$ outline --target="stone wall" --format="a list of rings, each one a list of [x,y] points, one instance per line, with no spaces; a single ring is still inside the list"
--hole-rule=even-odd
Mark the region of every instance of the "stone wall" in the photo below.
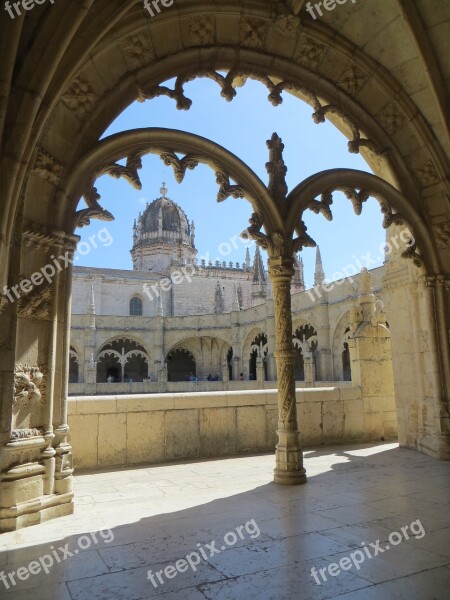
[[[277,440],[277,390],[271,389],[249,391],[113,396],[73,397],[69,399],[69,420],[71,443],[74,449],[75,467],[87,469],[144,463],[149,464],[196,458],[205,458],[274,451]],[[396,434],[394,401],[377,406],[363,402],[359,387],[342,386],[310,389],[297,388],[297,404],[302,443],[307,446],[329,443],[372,441],[382,439],[394,439]]]

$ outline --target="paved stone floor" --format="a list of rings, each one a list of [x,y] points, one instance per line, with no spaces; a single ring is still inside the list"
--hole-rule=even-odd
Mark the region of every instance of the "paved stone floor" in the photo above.
[[[309,482],[304,486],[286,487],[271,483],[274,456],[268,455],[119,470],[76,475],[75,488],[77,501],[75,515],[0,536],[0,570],[6,583],[0,581],[0,597],[9,600],[132,600],[156,598],[163,600],[237,600],[255,597],[259,600],[281,600],[338,598],[342,600],[447,600],[450,596],[450,465],[392,444],[325,447],[304,453]],[[310,572],[314,567],[318,583]],[[154,583],[147,577],[150,569]]]

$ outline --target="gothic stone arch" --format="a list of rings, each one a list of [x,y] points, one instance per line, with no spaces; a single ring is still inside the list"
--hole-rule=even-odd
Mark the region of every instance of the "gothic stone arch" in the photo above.
[[[155,20],[150,19],[140,3],[111,0],[57,3],[50,8],[37,6],[13,26],[4,18],[0,24],[0,34],[5,50],[0,72],[4,93],[1,100],[0,133],[2,137],[1,172],[7,174],[1,189],[0,286],[17,284],[24,264],[32,271],[46,263],[53,252],[71,257],[76,240],[64,217],[72,218],[73,197],[67,194],[70,172],[91,149],[115,116],[131,102],[167,92],[183,110],[190,104],[181,90],[185,76],[204,72],[219,82],[223,96],[230,100],[236,93],[233,75],[218,77],[219,70],[253,74],[269,89],[269,99],[276,105],[283,89],[310,103],[317,124],[328,118],[348,137],[350,152],[360,151],[378,175],[396,187],[406,200],[403,214],[420,239],[420,255],[426,270],[414,299],[421,319],[417,330],[432,332],[423,346],[427,376],[415,388],[424,390],[420,402],[425,403],[423,436],[409,439],[408,444],[441,458],[449,458],[449,362],[447,336],[449,325],[448,278],[449,250],[449,172],[448,97],[439,63],[446,58],[444,42],[430,36],[425,25],[434,6],[391,0],[378,15],[370,13],[370,5],[359,7],[358,20],[374,25],[341,33],[352,7],[350,3],[327,16],[318,24],[309,19],[299,2],[260,0],[245,5],[239,0],[230,0],[220,11],[207,0],[186,7],[185,12],[165,11]],[[34,310],[32,319],[27,306],[9,306],[3,297],[0,330],[2,389],[11,391],[2,401],[2,418],[0,434],[2,470],[9,470],[12,452],[28,456],[26,437],[18,449],[12,441],[15,371],[29,359],[32,363],[26,374],[46,383],[40,415],[40,434],[32,442],[38,450],[31,459],[46,472],[43,506],[49,516],[56,501],[58,515],[72,510],[70,445],[67,440],[67,373],[69,342],[68,329],[56,324],[67,322],[66,300],[70,292],[69,268],[51,285],[41,288],[42,293],[28,299]],[[403,42],[398,60],[417,65],[418,77],[394,69],[397,57],[371,43],[381,29]],[[29,516],[19,509],[14,520],[1,515],[3,529],[23,526],[40,518],[38,513]],[[31,357],[26,339],[31,326],[42,350]],[[180,77],[174,90],[161,91],[161,83],[173,77]],[[272,274],[276,267],[280,283],[290,274],[272,262]],[[410,96],[419,91],[414,81],[422,85],[420,108]],[[30,241],[38,251],[31,258],[24,245]],[[293,413],[283,409],[283,422],[287,424]],[[276,300],[283,309],[283,293],[276,292]],[[14,483],[18,490],[23,483],[19,477]],[[286,221],[291,230],[299,223]],[[356,190],[358,182],[352,179],[352,190]]]

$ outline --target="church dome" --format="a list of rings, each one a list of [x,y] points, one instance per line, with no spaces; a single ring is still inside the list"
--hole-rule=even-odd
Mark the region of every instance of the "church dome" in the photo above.
[[[186,215],[182,209],[174,202],[170,198],[162,197],[155,200],[147,207],[142,216],[142,233],[158,232],[161,223],[163,231],[168,231],[182,233],[190,236],[190,226]]]
[[[174,201],[167,197],[167,190],[164,183],[161,189],[161,196],[146,206],[144,212],[140,214],[133,227],[133,247],[131,251],[133,262],[133,269],[138,270],[147,270],[166,274],[172,265],[192,263],[195,259],[197,252],[195,248],[195,227],[193,222],[189,223],[186,213]]]

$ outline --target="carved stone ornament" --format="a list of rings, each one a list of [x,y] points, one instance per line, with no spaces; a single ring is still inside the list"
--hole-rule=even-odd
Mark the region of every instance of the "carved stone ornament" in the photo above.
[[[300,19],[293,15],[282,15],[277,18],[275,22],[275,26],[278,32],[282,35],[291,38],[295,38],[300,28]]]
[[[380,201],[381,212],[383,213],[384,217],[382,225],[383,228],[386,229],[393,224],[398,225],[404,225],[405,221],[404,217],[396,213],[394,214],[391,208],[387,202],[383,200]]]
[[[369,80],[369,74],[364,73],[353,65],[349,63],[339,77],[337,84],[342,89],[347,92],[350,96],[355,97],[361,91],[364,86]]]
[[[115,179],[119,179],[122,177],[129,182],[132,187],[137,190],[142,190],[142,184],[137,170],[142,169],[142,160],[140,154],[135,154],[127,157],[125,167],[116,163],[104,167],[101,174],[107,174]]]
[[[266,163],[266,169],[269,175],[269,181],[268,188],[272,197],[281,208],[286,199],[288,190],[285,177],[286,179],[287,168],[284,163],[283,156],[284,145],[280,137],[274,132],[271,139],[266,142],[269,149],[269,162]]]
[[[413,260],[414,264],[418,267],[422,267],[424,264],[423,260],[421,256],[417,251],[417,246],[416,241],[410,238],[408,248],[400,254],[402,258],[409,258]]]
[[[348,187],[350,188],[341,188],[341,190],[345,195],[352,203],[353,209],[357,216],[361,215],[363,203],[367,201],[370,195],[367,191],[363,190],[358,191],[358,190]]]
[[[186,41],[189,46],[205,46],[214,44],[214,21],[210,16],[203,15],[188,18],[188,31],[186,35]]]
[[[104,221],[114,221],[114,216],[100,205],[98,201],[101,197],[97,192],[97,188],[91,183],[88,187],[87,191],[83,194],[83,196],[88,208],[77,211],[75,215],[75,227],[84,227],[90,225],[90,219],[95,218]]]
[[[30,428],[26,429],[16,429],[11,432],[11,439],[13,440],[24,439],[41,436],[44,434],[44,430],[40,428]]]
[[[189,154],[185,156],[180,160],[175,153],[171,152],[164,152],[160,156],[166,166],[172,166],[177,183],[181,183],[184,179],[187,169],[193,170],[198,166],[199,162],[197,158]]]
[[[317,72],[318,69],[328,49],[325,45],[315,41],[311,38],[302,35],[299,46],[294,56],[294,61],[312,71]]]
[[[395,102],[391,102],[384,107],[375,117],[377,121],[386,132],[391,136],[401,129],[406,122],[406,118],[404,114]]]
[[[151,63],[155,60],[155,55],[153,51],[150,39],[149,33],[145,30],[129,36],[120,41],[120,46],[127,62],[131,68],[139,68]]]
[[[46,152],[43,148],[38,148],[33,170],[43,179],[55,185],[59,184],[63,168],[50,153]]]
[[[440,183],[441,179],[432,160],[430,159],[421,165],[417,170],[417,176],[420,182],[423,187],[430,187],[439,183]]]
[[[434,229],[437,243],[440,248],[446,248],[449,246],[450,234],[450,221],[443,222],[434,224]]]
[[[22,245],[27,248],[32,247],[48,252],[51,249],[57,248],[58,251],[63,250],[74,251],[79,240],[79,236],[69,235],[62,231],[49,232],[40,227],[36,224],[29,222],[25,224],[22,234]]]
[[[255,70],[241,71],[230,70],[226,75],[210,70],[198,71],[193,74],[178,76],[173,89],[163,85],[158,85],[147,88],[143,85],[137,85],[136,101],[144,102],[161,96],[165,96],[175,100],[177,109],[182,110],[189,110],[192,105],[192,100],[184,95],[184,85],[200,77],[206,77],[216,82],[221,88],[221,96],[230,102],[237,95],[236,87],[242,87],[248,79],[259,81],[265,85],[269,91],[268,99],[274,107],[283,103],[282,92],[287,91],[308,103],[314,110],[312,117],[316,124],[325,123],[327,113],[332,113],[339,117],[346,125],[352,138],[348,143],[348,152],[359,154],[361,147],[365,147],[378,157],[384,158],[386,153],[373,142],[365,137],[363,133],[344,111],[338,107],[328,103],[322,104],[318,97],[311,89],[291,81],[283,81],[276,83],[266,74]]]
[[[79,75],[72,83],[62,97],[63,102],[82,119],[93,109],[96,100],[96,96],[91,85],[83,75]]]
[[[45,381],[45,369],[36,365],[32,366],[19,364],[15,366],[14,385],[14,401],[13,403],[15,408],[24,407],[35,405],[41,406],[45,404],[45,392],[46,388]]]
[[[52,306],[52,298],[53,286],[49,282],[38,286],[34,286],[27,294],[22,295],[18,303],[18,307],[17,312],[18,316],[29,319],[48,320],[51,318]]]
[[[248,48],[263,49],[264,47],[268,29],[269,22],[261,18],[242,16],[240,30],[240,35],[241,45]]]
[[[231,186],[229,176],[223,171],[219,169],[216,173],[216,181],[220,186],[220,188],[217,197],[217,202],[222,202],[230,196],[234,198],[244,198],[245,196],[244,192],[242,187],[238,185],[232,185]]]

